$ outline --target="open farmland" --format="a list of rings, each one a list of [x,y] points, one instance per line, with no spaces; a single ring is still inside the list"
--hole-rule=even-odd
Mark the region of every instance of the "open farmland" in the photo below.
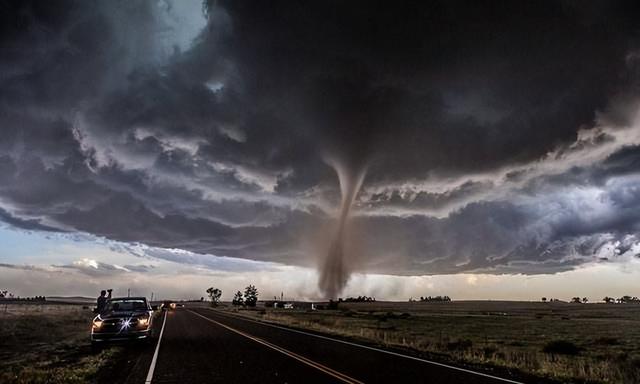
[[[93,314],[90,309],[81,305],[29,304],[0,304],[0,383],[80,383],[105,382],[104,373],[113,369],[113,365],[122,350],[118,347],[107,348],[100,351],[92,351],[89,340],[89,327]]]
[[[527,375],[564,382],[591,382],[624,383],[640,382],[640,304],[585,304],[483,301],[442,303],[408,302],[340,303],[338,310],[288,310],[267,308],[261,311],[239,311],[239,313],[266,321],[354,339],[389,348],[396,348],[437,360],[490,369],[515,369]]]

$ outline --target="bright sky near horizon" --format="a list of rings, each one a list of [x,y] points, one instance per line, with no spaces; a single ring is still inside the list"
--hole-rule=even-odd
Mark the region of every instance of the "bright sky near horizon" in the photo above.
[[[230,258],[203,257],[193,253],[189,259],[181,252],[116,242],[86,234],[60,234],[12,229],[5,226],[0,228],[0,289],[8,289],[16,295],[75,296],[94,297],[101,289],[114,288],[114,295],[125,295],[128,288],[135,295],[162,297],[177,299],[191,299],[205,296],[205,287],[214,286],[223,288],[223,300],[230,300],[235,292],[250,284],[258,285],[262,298],[278,297],[283,291],[288,299],[316,300],[323,297],[315,285],[308,282],[317,280],[317,273],[314,269]],[[517,300],[538,301],[542,297],[569,300],[573,296],[587,297],[592,301],[600,301],[605,295],[617,297],[635,292],[640,276],[640,260],[632,259],[627,261],[585,265],[573,271],[539,275],[502,274],[463,274],[420,276],[399,276],[375,274],[353,274],[342,297],[364,295],[384,300],[405,301],[412,297],[446,295],[458,300]],[[185,264],[187,258],[191,263]]]

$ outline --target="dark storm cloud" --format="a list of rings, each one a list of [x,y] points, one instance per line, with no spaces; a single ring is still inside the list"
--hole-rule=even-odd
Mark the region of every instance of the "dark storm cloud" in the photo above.
[[[41,224],[38,220],[30,219],[25,219],[17,218],[12,215],[6,211],[0,208],[0,221],[16,227],[29,230],[50,231],[59,231],[55,228]]]
[[[447,3],[405,4],[390,6],[352,2],[347,5],[309,4],[247,4],[231,1],[227,7],[234,29],[223,50],[231,59],[242,83],[242,98],[253,109],[267,109],[279,119],[278,130],[289,123],[298,135],[308,135],[324,149],[351,161],[380,159],[372,168],[370,178],[414,177],[441,169],[474,170],[538,158],[558,143],[574,141],[581,124],[592,125],[596,109],[606,106],[607,95],[618,82],[632,38],[633,20],[624,18],[612,26],[608,13],[624,12],[618,3],[587,24],[572,8],[558,3],[543,7],[512,5]]]
[[[638,71],[636,2],[549,2],[544,4],[452,1],[391,4],[380,2],[205,2],[204,13],[184,13],[201,3],[127,1],[96,3],[77,1],[33,2],[2,1],[0,16],[0,220],[25,229],[83,231],[119,240],[217,255],[310,266],[329,243],[326,233],[341,198],[336,175],[328,164],[354,175],[367,168],[362,190],[354,207],[354,252],[359,270],[405,274],[481,271],[543,273],[564,270],[602,256],[604,246],[619,249],[613,259],[630,251],[639,223],[637,97]],[[163,256],[214,268],[216,263],[170,253]],[[190,18],[180,26],[170,23],[177,16]]]

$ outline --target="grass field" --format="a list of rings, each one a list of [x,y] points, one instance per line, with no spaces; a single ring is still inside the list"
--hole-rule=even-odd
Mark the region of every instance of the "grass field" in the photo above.
[[[99,382],[103,373],[109,370],[110,366],[121,351],[118,347],[107,348],[98,352],[92,351],[89,340],[90,323],[93,316],[92,312],[80,305],[22,304],[1,304],[0,309],[0,383],[86,383]]]
[[[295,310],[273,309],[239,312],[267,321],[361,340],[388,347],[399,348],[441,360],[456,362],[460,364],[508,369],[561,382],[640,383],[640,304],[579,304],[557,303],[469,301],[442,303],[410,302],[340,303],[339,310]]]
[[[341,303],[338,310],[294,310],[274,309],[240,310],[241,314],[267,321],[346,337],[443,361],[497,370],[506,369],[532,375],[534,383],[537,377],[563,382],[640,383],[640,304],[577,304],[555,303],[498,302],[403,303],[376,302],[372,303]],[[0,304],[0,383],[107,383],[123,353],[122,347],[114,346],[98,352],[92,351],[88,338],[91,311],[79,305],[52,305]],[[231,306],[221,306],[222,309],[233,310]]]

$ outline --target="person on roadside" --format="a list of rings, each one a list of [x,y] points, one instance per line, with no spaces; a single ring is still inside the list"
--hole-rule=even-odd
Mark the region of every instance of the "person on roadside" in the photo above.
[[[106,308],[107,302],[112,296],[112,289],[108,289],[108,290],[109,291],[101,290],[100,295],[97,299],[97,306],[96,310],[99,314],[104,312]]]

